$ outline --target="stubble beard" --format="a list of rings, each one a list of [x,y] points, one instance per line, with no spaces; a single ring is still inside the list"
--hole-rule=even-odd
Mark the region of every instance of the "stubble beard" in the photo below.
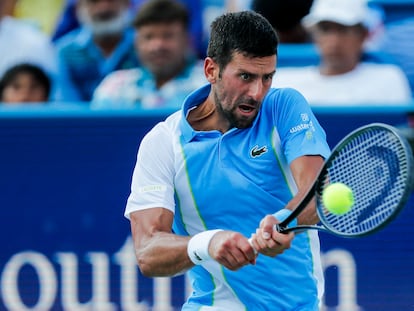
[[[238,108],[238,104],[237,104],[233,107],[230,109],[224,109],[223,106],[222,102],[216,90],[214,93],[214,99],[217,112],[225,119],[229,122],[230,126],[230,128],[234,128],[243,129],[248,128],[252,126],[253,122],[257,116],[257,114],[252,118],[242,117],[244,116],[238,116],[236,111]]]

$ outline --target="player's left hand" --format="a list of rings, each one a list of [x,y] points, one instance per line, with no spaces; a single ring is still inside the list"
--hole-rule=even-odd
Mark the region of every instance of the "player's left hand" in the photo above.
[[[267,256],[274,257],[282,253],[291,246],[291,243],[295,235],[293,232],[287,233],[280,233],[274,229],[274,225],[280,222],[272,215],[268,215],[264,217],[260,223],[260,227],[256,231],[256,233],[252,235],[251,240],[253,246],[257,252]]]

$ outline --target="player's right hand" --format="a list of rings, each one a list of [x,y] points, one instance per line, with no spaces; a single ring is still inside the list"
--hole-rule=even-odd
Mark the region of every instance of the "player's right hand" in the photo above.
[[[250,264],[255,264],[256,258],[255,252],[253,248],[245,236],[240,233],[232,231],[221,231],[216,233],[210,241],[209,248],[209,253],[212,258],[213,259],[224,266],[230,270],[234,271],[239,269],[244,266]]]

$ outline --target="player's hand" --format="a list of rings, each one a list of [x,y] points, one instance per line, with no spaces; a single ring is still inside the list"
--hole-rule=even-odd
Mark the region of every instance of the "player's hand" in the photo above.
[[[246,237],[241,234],[237,232],[229,231],[220,231],[215,234],[211,240],[209,246],[209,253],[212,258],[219,263],[227,268],[231,270],[237,270],[246,265],[251,264],[255,264],[256,258],[255,252],[251,245],[248,241]]]
[[[280,233],[276,230],[274,230],[274,226],[280,222],[272,215],[268,215],[261,220],[260,226],[252,236],[251,241],[254,248],[257,252],[267,256],[274,257],[282,253],[291,246],[291,243],[295,235],[293,232],[287,233]]]

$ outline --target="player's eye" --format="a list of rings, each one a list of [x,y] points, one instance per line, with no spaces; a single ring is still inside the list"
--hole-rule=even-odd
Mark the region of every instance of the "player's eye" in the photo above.
[[[240,76],[242,80],[247,81],[251,78],[251,75],[247,73],[241,73]]]
[[[272,80],[274,74],[272,73],[273,74],[265,75],[263,79],[264,79],[264,81],[268,82]]]

